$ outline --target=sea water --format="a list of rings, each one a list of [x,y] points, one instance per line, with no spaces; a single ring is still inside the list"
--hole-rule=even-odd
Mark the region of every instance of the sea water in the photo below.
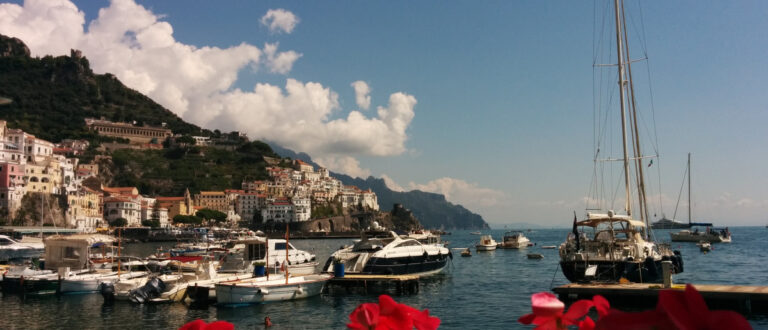
[[[264,317],[269,316],[274,325],[271,329],[343,329],[348,321],[348,315],[361,303],[377,301],[377,295],[349,294],[335,292],[303,300],[256,305],[235,308],[210,306],[193,309],[182,304],[138,305],[120,301],[106,305],[99,293],[88,294],[37,296],[20,297],[16,295],[3,295],[0,299],[2,310],[0,329],[174,329],[187,322],[200,318],[207,321],[224,320],[234,323],[237,329],[262,329]],[[461,257],[458,250],[452,249],[454,257],[444,272],[421,280],[419,294],[394,296],[396,301],[421,309],[429,309],[430,314],[441,318],[441,329],[502,329],[533,328],[516,323],[519,317],[531,311],[530,294],[546,291],[567,282],[558,268],[558,249],[541,249],[542,245],[559,245],[565,238],[570,229],[540,229],[514,228],[523,230],[535,245],[526,249],[477,252],[472,248],[472,257]],[[764,264],[768,257],[768,240],[764,240],[768,227],[732,227],[733,243],[713,244],[713,251],[706,254],[700,252],[694,243],[672,243],[672,247],[682,252],[685,263],[685,272],[674,277],[676,283],[768,285]],[[342,245],[351,244],[352,239],[330,239],[326,240],[291,240],[296,247],[315,253],[322,265],[330,254]],[[479,236],[471,235],[469,231],[456,231],[442,238],[450,242],[449,248],[473,247]],[[126,247],[126,253],[145,256],[153,252],[160,244],[134,244]],[[756,328],[768,328],[768,318],[764,315],[750,315],[748,320]],[[662,241],[669,241],[669,230],[656,230],[655,235]],[[482,231],[500,241],[505,230]],[[527,259],[527,253],[541,253],[545,258],[537,260]]]

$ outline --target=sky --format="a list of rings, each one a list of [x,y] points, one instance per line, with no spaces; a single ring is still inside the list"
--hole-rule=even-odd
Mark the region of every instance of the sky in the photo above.
[[[239,1],[31,0],[0,3],[0,33],[24,40],[34,56],[68,55],[71,48],[82,50],[96,73],[112,73],[128,86],[147,95],[186,120],[210,129],[237,130],[306,154],[333,171],[361,177],[383,177],[391,189],[434,191],[484,217],[494,227],[523,222],[547,226],[569,226],[574,212],[583,215],[590,197],[595,148],[595,118],[617,119],[618,110],[595,116],[595,109],[615,108],[615,70],[594,64],[616,64],[610,33],[609,1]],[[653,214],[686,219],[686,192],[677,204],[689,151],[692,155],[693,220],[733,226],[768,224],[768,128],[768,2],[644,1],[626,1],[631,49],[636,62],[633,67],[645,137],[644,152],[658,156],[646,171]],[[605,133],[614,141],[602,147],[615,157],[619,139],[615,133]],[[622,197],[610,197],[609,208],[622,209]],[[615,196],[616,185],[608,184],[609,196]]]

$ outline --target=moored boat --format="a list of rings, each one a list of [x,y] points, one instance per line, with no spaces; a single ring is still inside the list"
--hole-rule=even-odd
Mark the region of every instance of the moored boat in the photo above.
[[[502,241],[498,244],[498,248],[507,249],[517,249],[524,248],[528,247],[530,243],[530,239],[523,235],[523,231],[509,231],[504,234]]]
[[[442,246],[430,244],[421,244],[418,240],[402,238],[393,232],[387,237],[370,237],[366,235],[352,246],[344,247],[334,252],[329,258],[323,268],[324,272],[333,272],[336,264],[343,264],[347,274],[388,275],[429,275],[437,273],[443,270],[452,256],[450,250]]]
[[[280,275],[276,278],[258,277],[246,280],[239,281],[218,283],[215,287],[217,303],[220,305],[231,305],[250,304],[301,299],[319,295],[326,282],[334,276],[328,274],[315,274],[293,277],[288,277],[287,282],[284,277]]]
[[[482,235],[478,243],[476,243],[476,250],[479,251],[492,251],[496,249],[497,247],[497,242],[493,239],[491,235]]]

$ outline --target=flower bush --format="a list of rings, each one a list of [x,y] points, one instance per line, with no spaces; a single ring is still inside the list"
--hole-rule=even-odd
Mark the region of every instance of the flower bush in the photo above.
[[[440,323],[440,319],[429,315],[428,310],[419,311],[419,310],[404,304],[400,304],[396,302],[388,295],[380,295],[378,304],[372,303],[364,303],[358,306],[349,316],[350,321],[347,325],[349,329],[360,330],[412,330],[414,327],[419,330],[430,330],[437,329]]]
[[[531,300],[533,313],[524,315],[518,319],[520,323],[528,325],[532,324],[537,326],[535,330],[547,330],[566,329],[570,326],[578,326],[579,330],[626,329],[656,329],[660,330],[671,329],[725,329],[744,330],[752,328],[743,316],[733,311],[713,311],[709,310],[702,296],[692,285],[688,284],[684,291],[674,290],[663,290],[659,292],[659,299],[655,310],[633,313],[624,312],[611,308],[607,300],[601,296],[597,295],[591,300],[577,300],[565,313],[565,305],[550,293],[539,293],[532,295]],[[593,306],[597,310],[599,318],[596,322],[586,315]]]
[[[207,323],[200,319],[198,319],[187,323],[180,327],[179,330],[234,330],[234,324],[224,321],[216,321],[211,323]]]

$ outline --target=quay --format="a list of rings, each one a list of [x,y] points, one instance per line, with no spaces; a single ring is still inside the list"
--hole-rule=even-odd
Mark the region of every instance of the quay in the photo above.
[[[612,306],[651,308],[657,304],[659,291],[665,289],[659,284],[642,284],[638,283],[620,284],[584,284],[572,283],[561,286],[552,289],[562,301],[570,302],[580,299],[588,299],[595,295],[602,295],[611,302]],[[732,310],[744,313],[768,313],[768,286],[753,286],[709,284],[692,284],[700,293],[710,309],[723,309]],[[677,290],[685,290],[685,284],[674,284],[668,289]]]
[[[348,275],[342,277],[335,277],[327,282],[326,290],[331,293],[337,289],[342,289],[348,293],[357,290],[362,290],[364,294],[373,293],[383,293],[393,291],[398,295],[409,294],[415,294],[419,292],[419,275],[366,275],[360,274]]]

